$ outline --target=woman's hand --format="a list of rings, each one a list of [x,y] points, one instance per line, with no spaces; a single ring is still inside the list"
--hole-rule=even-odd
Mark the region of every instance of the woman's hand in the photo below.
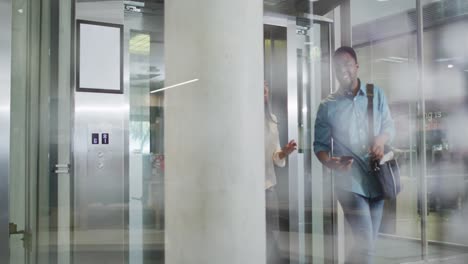
[[[296,144],[295,140],[291,140],[289,143],[284,146],[279,154],[279,158],[282,159],[286,158],[289,155],[296,150],[297,150],[297,142]]]

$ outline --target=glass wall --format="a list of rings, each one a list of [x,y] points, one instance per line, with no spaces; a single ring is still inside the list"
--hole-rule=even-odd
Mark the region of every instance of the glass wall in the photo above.
[[[462,257],[467,252],[466,243],[460,234],[462,227],[459,223],[463,213],[463,201],[465,194],[465,162],[459,150],[463,144],[459,136],[466,131],[460,118],[464,113],[466,77],[464,73],[463,53],[460,45],[466,45],[462,28],[465,23],[463,16],[465,1],[423,1],[424,26],[423,41],[424,48],[423,59],[424,81],[422,85],[425,99],[421,101],[421,93],[418,93],[418,81],[416,19],[415,1],[352,1],[353,35],[353,45],[357,50],[360,61],[360,74],[365,81],[374,83],[385,90],[395,123],[397,133],[393,145],[399,150],[403,189],[396,202],[386,202],[380,238],[378,243],[377,258],[384,263],[394,258],[400,261],[417,260],[427,249],[427,259],[442,259],[455,256]],[[426,151],[427,174],[422,174],[422,151]],[[427,195],[427,215],[422,215],[422,200]],[[389,248],[401,248],[389,256]],[[426,111],[423,116],[420,110],[424,103]],[[422,117],[426,126],[421,130]],[[420,143],[424,134],[425,146]],[[423,233],[427,236],[427,247],[425,243]],[[426,188],[428,193],[421,193]],[[425,177],[423,182],[420,177]]]
[[[424,40],[425,49],[424,56],[424,63],[425,77],[424,88],[426,104],[426,134],[428,215],[427,232],[430,245],[436,245],[440,247],[429,247],[429,254],[440,252],[445,255],[466,253],[468,249],[468,242],[462,223],[466,213],[466,190],[467,175],[466,142],[463,135],[467,133],[466,121],[467,93],[467,55],[464,47],[467,45],[467,36],[465,28],[467,24],[468,3],[464,1],[425,1]]]

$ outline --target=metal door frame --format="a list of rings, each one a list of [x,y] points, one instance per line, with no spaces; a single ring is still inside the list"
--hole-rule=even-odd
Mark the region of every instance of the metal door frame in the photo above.
[[[0,153],[0,263],[9,263],[9,176],[10,141],[10,117],[11,63],[12,20],[12,0],[0,0],[0,31],[1,35],[0,40],[0,121]]]

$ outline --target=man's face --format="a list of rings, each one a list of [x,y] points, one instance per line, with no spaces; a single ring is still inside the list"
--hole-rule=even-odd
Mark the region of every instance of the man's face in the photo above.
[[[341,86],[346,87],[350,87],[357,78],[357,74],[359,66],[351,55],[347,53],[340,53],[335,57],[334,61],[334,65],[336,77]]]

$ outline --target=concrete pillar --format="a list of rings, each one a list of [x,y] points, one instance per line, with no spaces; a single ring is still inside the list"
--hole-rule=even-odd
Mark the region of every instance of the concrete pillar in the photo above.
[[[198,79],[192,82],[165,90],[165,152],[166,156],[165,211],[166,235],[165,256],[167,264],[198,263],[202,264],[215,263],[231,264],[246,263],[265,263],[265,217],[264,172],[263,65],[263,20],[262,0],[172,0],[165,2],[165,41],[166,87]]]

